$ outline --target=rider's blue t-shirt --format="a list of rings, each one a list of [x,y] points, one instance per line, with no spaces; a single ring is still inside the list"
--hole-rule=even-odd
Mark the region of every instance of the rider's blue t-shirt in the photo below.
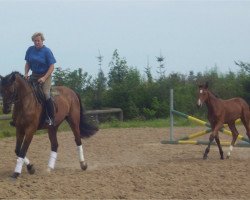
[[[28,63],[32,72],[38,74],[43,74],[47,72],[51,64],[57,63],[52,52],[49,48],[44,45],[43,47],[39,49],[34,46],[30,46],[27,50],[26,52],[25,59]]]

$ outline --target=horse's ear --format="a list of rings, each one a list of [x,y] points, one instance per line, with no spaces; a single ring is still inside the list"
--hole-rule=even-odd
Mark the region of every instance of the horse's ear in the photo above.
[[[208,86],[209,84],[207,80],[204,86],[205,89],[208,89]]]

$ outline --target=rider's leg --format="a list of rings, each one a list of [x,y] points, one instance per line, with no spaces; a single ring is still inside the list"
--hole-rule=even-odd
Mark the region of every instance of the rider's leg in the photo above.
[[[46,120],[48,124],[53,126],[54,124],[54,108],[52,100],[50,94],[51,85],[51,81],[52,77],[50,76],[49,76],[43,85],[43,91],[45,95],[46,101],[46,103],[45,104],[48,117],[48,119]]]

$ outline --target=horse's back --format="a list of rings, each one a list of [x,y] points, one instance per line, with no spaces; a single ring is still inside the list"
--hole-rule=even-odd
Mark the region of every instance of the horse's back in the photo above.
[[[80,111],[80,101],[76,93],[71,89],[67,87],[63,86],[54,86],[51,93],[55,103],[57,109],[56,110],[56,117],[63,118],[65,118],[65,116],[69,116],[73,111],[78,115]]]
[[[225,122],[229,121],[233,121],[239,118],[249,118],[250,116],[250,112],[248,103],[243,99],[239,97],[235,97],[237,98],[227,99],[229,100],[223,100],[223,105],[225,112]]]
[[[223,100],[224,103],[226,107],[233,109],[241,108],[242,109],[248,109],[249,111],[249,106],[247,102],[242,98],[238,97],[234,97],[236,98],[232,98],[227,100]]]

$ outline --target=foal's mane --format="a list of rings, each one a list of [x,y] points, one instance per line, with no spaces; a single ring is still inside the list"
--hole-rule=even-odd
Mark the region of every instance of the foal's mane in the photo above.
[[[210,90],[208,90],[209,92],[217,98],[219,98],[219,96],[212,91]]]

